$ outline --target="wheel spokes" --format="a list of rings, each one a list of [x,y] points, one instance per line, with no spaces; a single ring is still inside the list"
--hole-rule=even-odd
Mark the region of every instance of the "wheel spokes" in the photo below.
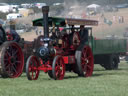
[[[30,76],[29,80],[36,80],[38,78],[39,72],[38,68],[39,64],[36,57],[34,56],[32,56],[29,62],[28,72],[29,70],[28,74],[29,72],[29,78]]]
[[[57,56],[59,57],[56,59],[55,66],[55,70],[54,68],[55,72],[55,79],[62,80],[64,76],[65,66],[64,68],[64,63],[62,57]]]
[[[7,53],[10,58],[11,56],[11,55],[7,50],[6,53]]]
[[[81,65],[83,73],[85,76],[90,76],[92,74],[93,68],[93,57],[91,51],[92,50],[87,47],[85,47],[82,52],[81,59]]]
[[[12,68],[15,72],[16,74],[17,72],[16,67],[15,69],[13,65]]]
[[[12,56],[13,56],[17,55],[18,51],[17,49],[13,54],[12,52]]]
[[[14,78],[20,76],[20,75],[22,72],[24,64],[23,59],[24,59],[22,51],[19,45],[18,45],[14,42],[7,42],[4,47],[3,50],[3,63],[4,61],[3,67],[4,71],[3,69],[4,73],[3,71],[3,77],[6,76],[4,77],[9,77]]]

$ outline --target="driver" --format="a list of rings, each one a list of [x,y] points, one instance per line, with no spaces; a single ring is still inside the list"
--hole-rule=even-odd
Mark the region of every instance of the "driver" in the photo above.
[[[1,20],[0,21],[0,45],[4,42],[6,41],[6,35],[5,31],[2,26],[4,22]]]
[[[80,25],[80,33],[81,43],[84,43],[88,41],[88,31],[85,27],[84,29],[84,25]]]
[[[20,37],[18,33],[14,30],[10,29],[8,29],[6,33],[8,36],[12,36],[12,41],[19,42],[20,41]]]

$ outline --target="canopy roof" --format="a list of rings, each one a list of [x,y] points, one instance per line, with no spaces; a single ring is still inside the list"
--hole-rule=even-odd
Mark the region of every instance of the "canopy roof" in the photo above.
[[[52,27],[54,25],[55,26],[64,27],[67,25],[65,24],[72,25],[84,25],[97,26],[98,25],[98,21],[94,20],[83,19],[79,19],[67,18],[51,17],[48,17],[48,21],[49,27]],[[41,18],[31,21],[33,22],[33,26],[43,26],[43,18]]]

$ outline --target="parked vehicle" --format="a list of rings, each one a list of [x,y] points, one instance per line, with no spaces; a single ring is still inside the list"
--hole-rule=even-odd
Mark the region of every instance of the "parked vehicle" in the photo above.
[[[11,13],[6,16],[7,20],[9,20],[21,18],[23,17],[23,15],[18,13]]]

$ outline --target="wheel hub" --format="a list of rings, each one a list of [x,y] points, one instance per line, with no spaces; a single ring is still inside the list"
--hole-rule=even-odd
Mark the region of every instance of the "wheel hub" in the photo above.
[[[86,64],[90,63],[89,62],[89,61],[86,57],[84,60],[85,65]]]
[[[15,58],[13,57],[12,56],[10,60],[12,64],[13,63],[15,62]]]

